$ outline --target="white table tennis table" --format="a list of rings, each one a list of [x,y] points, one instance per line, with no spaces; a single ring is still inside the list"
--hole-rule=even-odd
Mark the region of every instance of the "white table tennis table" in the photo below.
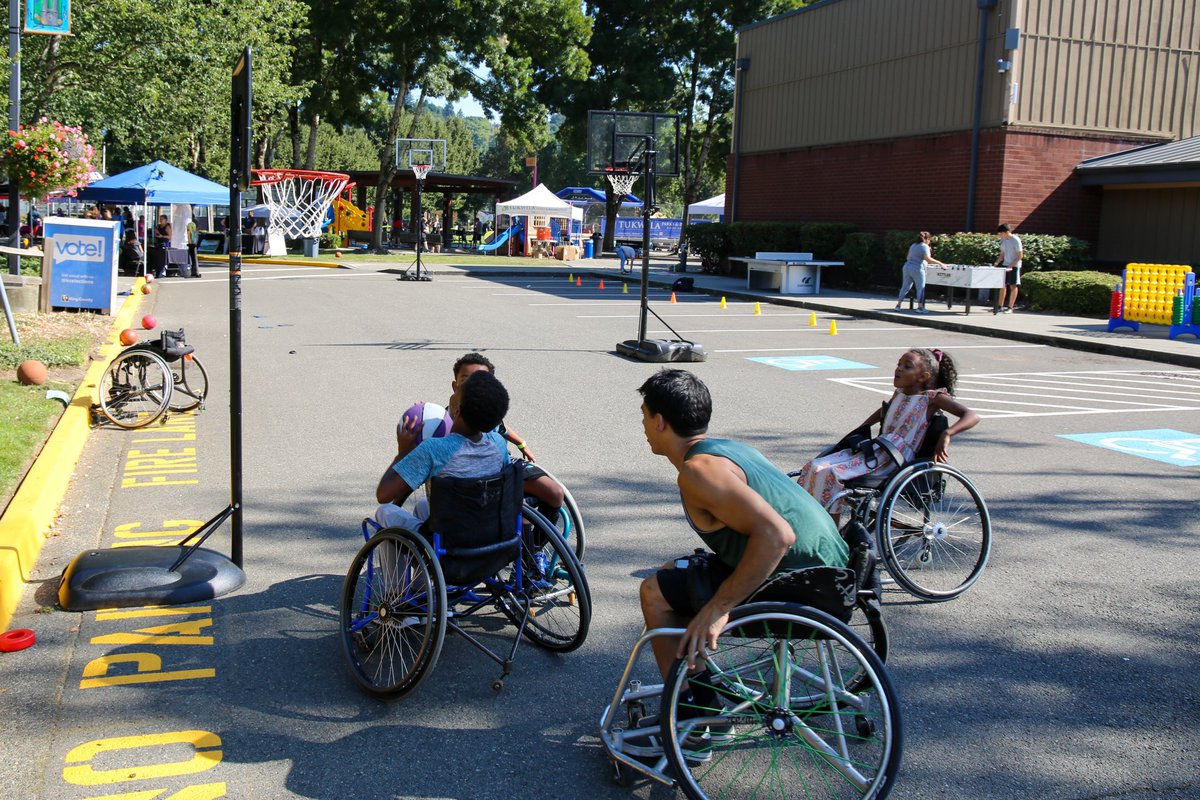
[[[814,261],[811,253],[777,252],[759,252],[753,257],[730,257],[730,262],[745,263],[747,271],[747,288],[777,290],[780,294],[795,295],[819,295],[821,271],[823,267],[844,266],[844,261]]]

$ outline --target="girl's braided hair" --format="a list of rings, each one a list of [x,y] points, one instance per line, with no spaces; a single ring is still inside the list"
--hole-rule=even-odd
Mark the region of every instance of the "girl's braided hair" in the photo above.
[[[951,395],[955,394],[958,373],[953,360],[950,355],[938,349],[913,348],[910,352],[914,353],[923,360],[932,376],[933,388],[944,388]]]

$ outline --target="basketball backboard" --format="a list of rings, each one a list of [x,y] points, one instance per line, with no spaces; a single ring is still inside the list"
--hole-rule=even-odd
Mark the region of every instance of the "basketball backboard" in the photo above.
[[[415,165],[430,165],[432,171],[443,172],[446,166],[446,140],[439,139],[402,138],[396,141],[396,164],[399,169],[410,169]]]
[[[655,176],[670,177],[679,175],[679,115],[664,113],[605,111],[590,110],[588,114],[588,133],[587,168],[589,174],[606,174],[613,169],[639,169],[643,152],[652,144],[656,153]]]

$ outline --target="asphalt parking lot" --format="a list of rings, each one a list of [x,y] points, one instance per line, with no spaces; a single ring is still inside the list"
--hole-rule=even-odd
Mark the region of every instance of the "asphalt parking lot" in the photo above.
[[[95,430],[76,475],[59,530],[38,562],[39,588],[27,598],[13,625],[39,628],[39,644],[19,657],[2,657],[0,773],[20,798],[180,797],[345,798],[670,797],[673,791],[643,782],[617,787],[596,734],[598,721],[640,628],[635,586],[651,567],[698,546],[681,513],[671,464],[649,453],[642,434],[637,387],[657,366],[624,360],[612,348],[637,333],[637,293],[588,276],[580,287],[558,275],[439,275],[430,283],[399,282],[391,272],[248,266],[243,280],[245,587],[174,617],[37,611],[52,602],[55,579],[72,555],[88,547],[169,540],[229,503],[228,288],[219,269],[200,280],[167,280],[144,301],[166,328],[184,327],[208,367],[214,391],[203,414],[177,416],[165,429]],[[1193,667],[1200,643],[1196,479],[1200,463],[1200,372],[1161,364],[853,317],[807,310],[709,297],[651,290],[651,302],[673,330],[706,346],[709,361],[689,366],[711,386],[716,410],[710,434],[752,443],[783,468],[794,468],[862,421],[889,392],[892,365],[910,347],[940,347],[959,362],[962,397],[984,420],[950,447],[952,462],[972,478],[990,505],[994,537],[991,561],[980,582],[958,601],[927,605],[891,589],[884,608],[893,647],[888,663],[903,702],[907,750],[895,798],[1185,798],[1200,794],[1200,694]],[[585,514],[594,618],[583,648],[561,657],[525,645],[502,694],[491,692],[496,667],[460,640],[449,638],[435,672],[413,696],[388,704],[357,691],[341,662],[335,618],[342,576],[361,540],[357,522],[373,509],[373,488],[394,454],[393,426],[413,401],[446,402],[454,359],[471,349],[487,353],[514,400],[507,422],[527,438],[538,460],[568,485]],[[227,549],[227,526],[211,544]],[[667,331],[651,318],[650,336]]]

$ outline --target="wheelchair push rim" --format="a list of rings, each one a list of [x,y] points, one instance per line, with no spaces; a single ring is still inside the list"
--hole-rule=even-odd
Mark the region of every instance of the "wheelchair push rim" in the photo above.
[[[522,547],[522,569],[519,583],[513,575],[513,590],[501,600],[501,610],[515,623],[519,623],[527,607],[529,615],[524,632],[527,637],[542,648],[557,652],[569,652],[583,645],[590,627],[591,610],[590,593],[582,568],[574,552],[557,531],[542,515],[526,506],[521,513],[531,528]]]
[[[379,532],[364,544],[353,560],[343,585],[339,615],[342,648],[352,675],[357,683],[368,692],[381,696],[401,697],[416,689],[432,670],[440,654],[446,631],[446,587],[438,561],[428,543],[418,535],[404,529],[390,528]]]
[[[958,470],[945,464],[927,463],[903,471],[890,483],[880,504],[877,519],[877,534],[885,567],[894,580],[913,595],[932,602],[946,601],[959,596],[972,586],[982,574],[990,554],[991,536],[990,516],[983,498],[970,480]]]
[[[814,609],[787,604],[759,603],[736,609],[715,650],[708,655],[704,678],[688,677],[685,662],[675,664],[663,689],[661,730],[666,756],[684,793],[691,798],[809,797],[814,798],[886,797],[894,784],[902,756],[902,730],[898,698],[883,663],[870,648],[838,620]],[[715,698],[700,705],[687,696],[694,682],[706,680]]]

